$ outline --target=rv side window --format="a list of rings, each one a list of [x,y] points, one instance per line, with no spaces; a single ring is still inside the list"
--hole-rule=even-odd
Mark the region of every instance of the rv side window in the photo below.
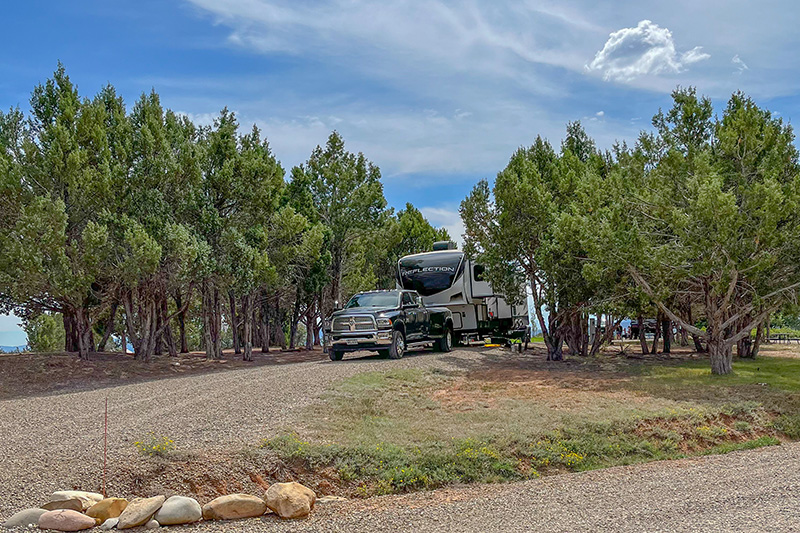
[[[486,268],[482,265],[476,264],[473,268],[473,277],[475,281],[485,281],[484,275],[485,269]]]

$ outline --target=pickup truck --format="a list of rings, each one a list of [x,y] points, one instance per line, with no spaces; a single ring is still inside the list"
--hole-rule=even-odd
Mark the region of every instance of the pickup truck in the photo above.
[[[453,321],[450,309],[424,306],[418,292],[405,290],[365,291],[354,295],[342,309],[334,312],[324,323],[324,344],[330,359],[339,362],[345,353],[365,350],[376,351],[382,356],[397,359],[402,358],[407,349],[433,344],[438,351],[449,352],[453,345]]]

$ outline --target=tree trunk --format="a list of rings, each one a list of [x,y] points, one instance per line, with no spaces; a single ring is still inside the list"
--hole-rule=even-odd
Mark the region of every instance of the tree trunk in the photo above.
[[[305,316],[306,328],[306,338],[305,347],[307,351],[313,350],[314,335],[313,330],[315,326],[315,319],[314,304],[312,300],[307,307]]]
[[[698,335],[692,333],[691,336],[697,353],[705,353],[707,350],[703,345],[701,340]],[[690,325],[694,325],[694,320],[693,322],[692,316],[691,303],[687,309],[687,317],[686,322],[690,324]]]
[[[589,313],[582,313],[580,320],[580,329],[581,341],[582,349],[581,354],[584,358],[589,355],[589,340],[588,331]]]
[[[609,321],[613,318],[609,315],[607,315],[606,330],[602,336],[597,332],[588,355],[592,357],[598,353],[603,344],[610,342],[616,329],[623,319],[624,318],[617,318],[613,324]]]
[[[756,337],[751,350],[750,357],[754,359],[757,357],[763,340],[764,332],[764,324],[763,322],[758,325],[756,332]]]
[[[290,330],[289,349],[292,350],[296,347],[296,338],[299,319],[300,321],[301,291],[299,284],[298,286],[291,317]]]
[[[732,370],[732,352],[729,346],[727,346],[721,338],[709,338],[707,345],[711,363],[712,374],[721,375],[731,374]]]
[[[123,324],[121,334],[120,333],[121,339],[121,346],[123,354],[127,354],[127,346],[126,323],[126,316],[123,312]]]
[[[119,304],[119,300],[114,300],[110,311],[110,315],[105,325],[105,328],[103,336],[97,348],[97,352],[104,352],[108,341],[113,331],[114,324],[117,310]]]
[[[236,310],[236,300],[233,290],[229,291],[230,311],[230,324],[232,332],[233,345],[235,354],[241,354],[240,342],[238,332],[238,320]]]
[[[65,352],[79,352],[79,344],[75,314],[71,308],[65,308],[62,312],[62,320],[64,325],[65,335]]]
[[[680,345],[685,347],[689,345],[688,338],[688,333],[686,329],[681,326],[680,329]]]
[[[80,359],[88,360],[90,353],[94,352],[93,336],[88,308],[84,306],[75,310],[75,321],[76,331],[78,339],[78,354]]]
[[[214,331],[215,335],[214,340],[214,349],[218,359],[222,359],[223,354],[222,349],[222,301],[218,289],[214,287],[214,302],[215,306],[214,311]]]
[[[249,294],[242,297],[242,315],[244,323],[243,326],[243,361],[253,361],[252,350],[253,344],[252,340],[253,324],[253,319],[252,306],[253,296]]]
[[[642,355],[646,355],[649,354],[649,347],[645,336],[644,321],[643,317],[640,314],[637,318],[638,326],[638,331],[641,349]]]
[[[261,349],[262,353],[269,353],[270,335],[270,316],[269,303],[266,291],[262,294],[261,315]]]
[[[186,332],[186,316],[189,309],[179,312],[177,316],[179,328],[180,346],[180,353],[188,353],[189,351]],[[174,293],[174,301],[177,309],[182,309],[182,297],[179,290]]]
[[[154,346],[153,355],[162,355],[164,350],[164,344],[163,339],[161,335],[156,335],[153,339]],[[156,310],[154,322],[155,322],[155,330],[163,330],[163,320],[160,303],[156,304]]]
[[[203,307],[204,341],[207,360],[218,360],[222,358],[221,341],[221,305],[219,295],[219,291],[209,282],[205,282],[203,293]]]
[[[661,312],[659,311],[656,316],[654,336],[651,352],[651,354],[658,354],[658,345],[661,335],[660,336],[661,330],[660,326],[661,322]]]
[[[771,316],[768,316],[765,322],[765,330],[766,328],[765,337],[765,341],[763,341],[767,344],[771,343],[770,339],[771,335]]]
[[[672,331],[672,322],[668,318],[664,317],[661,324],[662,328],[663,348],[663,353],[670,353],[671,349]]]
[[[286,350],[286,337],[283,328],[283,318],[280,303],[280,296],[276,292],[275,305],[275,312],[273,329],[274,331],[274,341],[280,346],[281,350]]]
[[[177,357],[178,355],[177,347],[174,339],[169,321],[168,300],[166,296],[161,298],[161,321],[163,330],[160,336],[162,340],[162,344],[166,346],[170,357]]]

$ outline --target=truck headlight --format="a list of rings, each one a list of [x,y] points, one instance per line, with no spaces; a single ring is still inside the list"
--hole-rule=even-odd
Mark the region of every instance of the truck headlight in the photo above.
[[[328,318],[323,321],[323,331],[331,331],[332,320]]]
[[[392,326],[392,320],[389,318],[377,318],[376,323],[379,328],[388,328]]]

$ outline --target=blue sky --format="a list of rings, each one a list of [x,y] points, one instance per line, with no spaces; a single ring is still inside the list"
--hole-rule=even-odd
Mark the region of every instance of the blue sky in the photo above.
[[[741,89],[790,122],[800,111],[797,97],[800,84],[800,10],[793,1],[769,1],[756,6],[746,1],[711,2],[698,0],[597,2],[585,0],[463,2],[250,0],[75,1],[14,2],[4,6],[5,29],[0,36],[0,108],[26,107],[33,86],[49,77],[60,59],[83,94],[89,96],[111,81],[130,105],[142,91],[158,90],[164,105],[207,124],[224,105],[236,111],[243,125],[259,124],[286,169],[301,162],[335,128],[342,133],[350,150],[362,152],[381,167],[388,202],[398,208],[411,201],[434,223],[460,234],[457,206],[478,179],[494,177],[517,146],[530,144],[538,133],[559,144],[567,121],[580,120],[603,149],[616,140],[633,140],[660,106],[669,106],[669,92],[678,85],[692,85],[713,98],[718,110],[733,91]],[[25,343],[13,318],[0,318],[0,345]]]

